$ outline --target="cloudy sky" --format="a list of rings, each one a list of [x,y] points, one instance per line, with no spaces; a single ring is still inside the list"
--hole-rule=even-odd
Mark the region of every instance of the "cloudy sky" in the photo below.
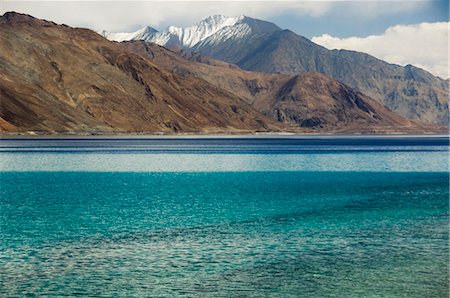
[[[23,12],[38,17],[73,26],[85,27],[100,31],[133,31],[143,26],[148,25],[161,30],[170,25],[187,26],[215,13],[230,16],[246,15],[271,21],[284,29],[289,29],[308,38],[328,48],[349,49],[366,52],[391,63],[416,65],[444,78],[448,78],[448,51],[449,7],[448,0],[374,1],[212,1],[78,1],[16,1],[0,0],[0,13],[11,11]]]

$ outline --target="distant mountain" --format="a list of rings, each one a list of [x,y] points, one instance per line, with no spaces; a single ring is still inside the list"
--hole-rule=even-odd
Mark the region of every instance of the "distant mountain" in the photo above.
[[[235,64],[244,69],[273,73],[295,74],[313,71],[324,73],[368,95],[382,103],[391,109],[408,118],[415,119],[430,123],[448,124],[449,119],[448,96],[449,83],[419,68],[409,65],[404,67],[387,63],[367,54],[345,50],[328,50],[288,30],[283,30],[264,34],[251,35],[239,40],[231,38],[225,40],[220,44],[216,43],[211,47],[206,40],[194,46],[191,50]],[[207,39],[216,39],[214,35]]]
[[[224,40],[229,38],[238,39],[242,38],[251,34],[273,32],[281,30],[279,27],[271,23],[251,18],[246,16],[232,17],[228,17],[221,15],[213,15],[191,26],[184,28],[171,26],[159,32],[152,28],[152,32],[144,36],[141,32],[150,27],[145,27],[135,32],[129,33],[107,33],[103,35],[110,40],[118,41],[144,40],[148,42],[152,42],[170,48],[182,48],[187,49],[192,48],[205,40],[209,45],[218,44]]]
[[[154,34],[158,32],[157,30],[151,27],[147,26],[140,29],[135,32],[130,33],[124,32],[112,33],[105,31],[104,30],[101,34],[110,40],[119,41],[117,42],[132,40],[145,40],[151,38]]]
[[[391,109],[408,118],[430,123],[448,124],[449,120],[448,94],[449,80],[443,80],[419,68],[409,65],[404,67],[385,62],[367,54],[345,50],[329,50],[312,42],[308,39],[288,30],[283,30],[271,23],[247,17],[231,18],[220,16],[205,19],[196,25],[184,29],[171,27],[162,32],[155,33],[148,37],[142,39],[168,47],[182,48],[234,64],[246,70],[294,75],[312,71],[321,72],[334,78],[377,100]],[[206,24],[211,24],[211,30],[204,30],[199,28],[206,28]],[[207,34],[195,34],[191,32],[207,32]],[[138,40],[142,38],[131,38],[128,40]]]
[[[446,128],[423,125],[405,119],[374,100],[331,78],[319,73],[307,73],[295,76],[244,71],[232,65],[188,51],[182,50],[172,51],[157,45],[144,42],[135,41],[123,43],[127,49],[150,59],[156,64],[185,78],[195,77],[203,79],[241,98],[263,114],[290,127],[298,127],[306,131],[325,132],[349,132],[370,133],[393,132],[421,132],[441,130],[446,132]]]
[[[91,30],[69,27],[15,13],[7,13],[0,18],[0,131],[12,133],[28,132],[43,133],[219,133],[268,132],[364,132],[368,133],[387,132],[439,132],[443,127],[425,125],[404,119],[368,97],[339,82],[321,74],[306,74],[299,76],[278,75],[244,71],[232,65],[183,51],[175,52],[153,44],[140,41],[121,43],[111,42]]]

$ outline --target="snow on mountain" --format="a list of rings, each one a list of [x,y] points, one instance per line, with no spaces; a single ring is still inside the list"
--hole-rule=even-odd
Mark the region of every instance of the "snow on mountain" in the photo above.
[[[157,33],[150,37],[147,41],[156,43],[161,45],[172,46],[176,46],[188,48],[192,47],[199,42],[212,35],[223,28],[232,26],[244,18],[244,16],[236,17],[228,17],[221,15],[213,15],[187,28],[182,28],[171,26],[165,30]]]
[[[105,31],[101,33],[104,37],[110,40],[115,41],[122,42],[120,41],[139,40],[146,40],[159,31],[151,27],[147,26],[146,26],[134,32],[128,33],[130,32],[122,32],[112,33]]]
[[[227,35],[231,34],[242,35],[249,31],[249,27],[241,22],[246,18],[245,16],[233,17],[228,17],[221,15],[213,15],[189,27],[183,28],[171,26],[164,30],[159,32],[151,28],[153,31],[143,34],[142,32],[146,31],[145,28],[135,32],[129,33],[108,33],[103,35],[110,40],[120,41],[133,40],[143,40],[156,43],[163,46],[170,46],[175,47],[190,48],[209,37],[224,29],[230,29],[225,31]]]
[[[210,46],[217,45],[229,39],[239,39],[251,34],[252,30],[251,26],[244,22],[239,22],[232,26],[225,27],[213,34],[203,39],[195,44],[197,47],[202,46]]]
[[[135,32],[129,33],[109,33],[103,34],[107,39],[118,41],[143,40],[161,45],[167,47],[175,47],[189,49],[196,48],[200,45],[209,46],[213,46],[230,39],[239,39],[254,33],[263,33],[281,30],[279,27],[269,22],[255,19],[242,15],[238,17],[228,17],[221,15],[213,15],[191,26],[183,28],[179,27],[171,26],[159,32],[150,27],[145,27]]]

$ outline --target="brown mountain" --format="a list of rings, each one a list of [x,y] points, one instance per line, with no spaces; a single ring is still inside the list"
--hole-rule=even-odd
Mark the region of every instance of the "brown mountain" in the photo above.
[[[150,59],[155,63],[183,77],[196,77],[201,78],[223,89],[235,94],[253,106],[259,111],[277,121],[292,126],[300,127],[309,131],[346,132],[407,132],[446,131],[445,127],[421,124],[406,119],[391,111],[378,102],[327,76],[319,73],[306,73],[295,76],[244,71],[233,65],[191,52],[182,50],[169,50],[158,45],[141,41],[133,41],[122,43],[127,49]]]
[[[388,132],[415,132],[436,131],[439,127],[427,126],[406,120],[364,95],[326,76],[312,73],[294,77],[290,76],[247,72],[225,63],[202,57],[186,57],[158,46],[141,42],[131,43],[114,43],[87,29],[73,28],[15,13],[7,13],[0,18],[0,129],[4,132],[71,133],[178,133],[182,132],[211,133],[231,133],[265,131],[291,131],[302,132],[315,131]],[[203,59],[199,62],[189,61]]]
[[[0,58],[1,126],[3,131],[76,132],[201,132],[278,131],[278,125],[232,94],[196,77],[186,78],[162,69],[149,60],[125,50],[116,43],[110,42],[99,35],[89,30],[59,26],[53,23],[14,13],[8,13],[0,18]],[[239,111],[235,112],[234,106],[239,106]]]
[[[448,90],[450,86],[448,80],[441,79],[422,69],[409,65],[404,67],[386,62],[364,53],[346,50],[329,50],[312,42],[308,39],[289,30],[282,30],[274,26],[271,31],[250,30],[245,36],[226,36],[220,31],[195,45],[191,50],[218,59],[233,63],[246,70],[273,73],[280,73],[293,75],[308,72],[320,72],[340,81],[373,98],[398,113],[410,119],[416,119],[424,122],[449,124]],[[254,19],[252,23],[266,22]]]

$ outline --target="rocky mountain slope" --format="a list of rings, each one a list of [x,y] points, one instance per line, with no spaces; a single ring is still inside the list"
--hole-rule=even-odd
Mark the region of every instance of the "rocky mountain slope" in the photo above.
[[[168,42],[175,39],[159,39],[152,37],[144,39],[166,46],[182,47],[189,50],[198,52],[204,55],[235,64],[246,70],[294,75],[313,71],[322,73],[332,77],[375,99],[389,108],[410,119],[416,119],[430,123],[448,124],[449,118],[448,98],[449,82],[441,79],[419,68],[409,65],[404,67],[388,63],[366,54],[358,52],[345,50],[329,50],[316,44],[311,41],[288,30],[283,30],[271,23],[246,17],[241,17],[225,26],[217,26],[215,31],[196,39],[197,43]]]
[[[448,123],[449,119],[448,98],[449,83],[419,68],[409,65],[404,67],[387,63],[369,55],[357,52],[344,50],[328,50],[288,30],[284,30],[273,33],[261,34],[257,36],[251,36],[237,42],[231,39],[224,41],[222,45],[207,46],[207,40],[196,46],[193,50],[228,62],[235,63],[243,69],[274,73],[294,74],[315,71],[328,75],[376,99],[391,109],[408,118],[415,119],[431,123]]]
[[[67,27],[15,13],[7,13],[0,18],[0,95],[1,99],[0,126],[3,132],[17,132],[32,131],[44,133],[74,133],[135,132],[139,133],[172,132],[234,132],[279,131],[278,125],[232,94],[196,77],[183,77],[165,70],[147,59],[127,51],[117,43],[111,42],[90,30]]]
[[[231,64],[226,63],[184,50],[173,51],[157,45],[144,42],[135,41],[123,43],[126,48],[142,56],[147,57],[157,64],[181,76],[190,77],[194,76],[205,80],[229,92],[233,93],[255,107],[258,111],[271,118],[286,125],[299,127],[308,131],[351,132],[410,132],[414,131],[421,132],[444,129],[409,121],[389,110],[378,102],[327,76],[319,73],[307,73],[295,76],[244,71]]]
[[[244,71],[232,65],[185,51],[175,52],[153,44],[140,41],[121,43],[111,42],[96,33],[86,29],[72,28],[17,13],[7,13],[0,18],[0,129],[4,132],[71,133],[177,133],[185,132],[206,133],[278,132],[282,131],[303,132],[437,132],[443,127],[425,125],[404,119],[370,98],[324,75],[313,73],[298,76],[279,75]]]

